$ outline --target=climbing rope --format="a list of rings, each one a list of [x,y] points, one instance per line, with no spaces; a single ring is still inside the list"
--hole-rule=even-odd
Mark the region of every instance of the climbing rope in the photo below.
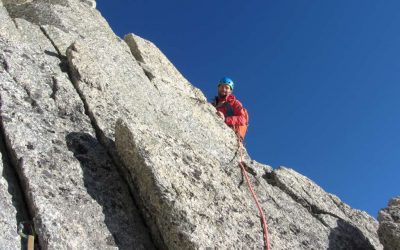
[[[263,229],[263,233],[265,245],[265,250],[270,250],[270,244],[268,236],[268,228],[265,215],[262,208],[261,207],[255,192],[252,186],[244,166],[243,163],[244,162],[243,158],[243,154],[242,149],[243,151],[243,146],[241,138],[238,135],[238,140],[240,156],[240,160],[239,164],[241,168],[242,174],[244,175],[250,191],[258,209],[261,218]]]

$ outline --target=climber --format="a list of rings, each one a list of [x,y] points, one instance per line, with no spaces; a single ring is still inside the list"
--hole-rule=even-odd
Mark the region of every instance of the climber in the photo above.
[[[227,77],[223,77],[218,83],[218,94],[212,103],[217,110],[216,114],[223,119],[228,126],[232,128],[242,141],[244,138],[247,130],[248,124],[248,115],[247,111],[243,106],[236,98],[232,93],[234,87],[234,83],[231,79]]]
[[[243,106],[235,97],[232,93],[234,87],[234,83],[231,79],[227,77],[223,77],[218,83],[218,94],[212,103],[217,110],[216,114],[224,120],[226,124],[234,130],[238,138],[238,147],[240,154],[240,158],[239,165],[241,169],[243,175],[249,187],[250,191],[259,211],[260,216],[262,223],[263,229],[263,233],[265,244],[265,249],[268,250],[270,249],[270,244],[268,234],[268,227],[266,217],[262,208],[255,193],[251,183],[247,174],[248,171],[253,169],[248,167],[244,161],[243,154],[243,140],[245,136],[247,130],[248,124],[248,112]],[[254,174],[256,173],[252,171]]]

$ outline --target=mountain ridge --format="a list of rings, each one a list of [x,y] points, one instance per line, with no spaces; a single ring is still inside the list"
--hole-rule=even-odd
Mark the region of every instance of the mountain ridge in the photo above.
[[[0,5],[0,32],[1,128],[5,146],[2,166],[17,173],[22,191],[13,195],[25,200],[26,206],[15,204],[5,190],[15,182],[3,177],[0,192],[5,198],[1,206],[9,208],[8,214],[17,214],[16,210],[24,210],[35,227],[41,249],[96,249],[152,249],[263,248],[262,230],[254,204],[240,173],[237,141],[233,132],[219,119],[201,91],[189,83],[154,44],[133,34],[127,34],[123,40],[117,37],[96,9],[92,1],[69,0],[65,1],[1,1]],[[272,249],[383,249],[377,236],[378,222],[366,213],[351,208],[335,196],[327,193],[306,177],[288,168],[273,169],[254,160],[245,151],[245,163],[253,172],[251,179],[267,217]],[[7,216],[5,237],[1,244],[13,248],[20,246],[22,241],[12,228],[22,219]],[[7,165],[4,157],[11,159]]]

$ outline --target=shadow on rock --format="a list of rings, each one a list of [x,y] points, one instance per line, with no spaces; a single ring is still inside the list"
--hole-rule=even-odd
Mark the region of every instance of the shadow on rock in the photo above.
[[[44,52],[46,55],[58,58],[60,61],[59,66],[62,72],[68,72],[68,63],[67,58],[66,56],[62,56],[56,53],[51,51],[45,50]]]
[[[105,223],[109,231],[112,235],[107,238],[107,244],[118,247],[120,249],[131,249],[135,245],[143,245],[147,248],[152,248],[151,243],[147,246],[146,228],[143,228],[141,219],[136,210],[135,206],[129,193],[128,188],[103,146],[99,143],[97,139],[86,133],[79,133],[73,132],[66,135],[66,140],[69,150],[73,152],[75,157],[80,163],[84,176],[84,184],[90,196],[98,202],[102,207],[105,218]]]
[[[337,219],[337,227],[331,230],[329,237],[329,250],[346,250],[374,250],[375,248],[364,235],[359,229],[347,222],[341,219]]]

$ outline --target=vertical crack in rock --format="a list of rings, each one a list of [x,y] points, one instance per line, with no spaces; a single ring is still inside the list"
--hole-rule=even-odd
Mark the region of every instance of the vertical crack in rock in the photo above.
[[[155,77],[152,72],[145,67],[141,64],[140,64],[145,74],[150,81],[152,81]],[[158,88],[155,84],[155,86],[157,89],[158,91]]]
[[[129,35],[127,36],[125,36],[124,41],[128,46],[130,49],[132,55],[138,63],[139,65],[142,69],[147,78],[152,82],[154,86],[157,90],[160,94],[161,92],[156,83],[153,81],[156,77],[154,73],[152,72],[151,68],[147,66],[137,43],[136,40],[132,39],[130,39]]]
[[[92,126],[96,134],[97,139],[108,149],[112,148],[113,142],[105,136],[104,132],[102,131],[97,123],[95,118],[93,114],[90,109],[85,97],[78,87],[77,86],[78,82],[82,79],[78,71],[73,68],[73,67],[68,60],[68,55],[66,58],[66,64],[68,67],[68,73],[69,79],[72,85],[73,85],[81,100],[84,105],[85,110],[85,114],[89,117]],[[77,51],[73,43],[68,49],[67,52],[68,53],[69,50]],[[115,154],[111,153],[111,157]]]
[[[108,153],[112,160],[115,166],[117,171],[121,177],[124,176],[123,181],[129,188],[128,190],[132,201],[137,201],[137,200],[132,190],[134,190],[132,187],[133,180],[129,181],[126,179],[130,179],[130,174],[124,171],[126,168],[121,167],[121,163],[117,156],[115,148],[114,142],[106,137],[104,133],[100,128],[96,121],[95,117],[90,109],[85,97],[77,85],[81,77],[78,71],[73,69],[73,67],[69,62],[67,57],[61,52],[56,43],[51,37],[46,30],[45,27],[41,26],[41,29],[43,33],[51,43],[58,54],[59,58],[62,62],[62,66],[61,70],[67,73],[69,80],[74,88],[79,97],[82,102],[84,107],[85,113],[88,116],[89,120],[99,142],[107,149]],[[69,48],[75,51],[75,49],[72,43]],[[145,221],[141,214],[139,214],[142,221]],[[139,210],[134,202],[135,209]],[[149,72],[148,77],[152,77]],[[151,233],[147,235],[151,237]],[[147,232],[149,231],[147,228]]]
[[[71,51],[77,52],[77,50],[73,43],[71,45],[67,50],[67,57],[68,75],[71,82],[79,96],[84,105],[85,113],[89,118],[91,122],[93,129],[95,130],[96,136],[99,141],[107,150],[116,167],[116,168],[123,180],[129,188],[129,192],[132,199],[135,203],[135,206],[139,212],[140,210],[137,206],[136,202],[140,201],[139,196],[135,195],[134,190],[138,190],[133,185],[134,182],[127,168],[123,167],[123,164],[116,151],[115,142],[108,138],[97,123],[96,119],[89,107],[89,106],[84,95],[81,91],[78,86],[77,86],[82,79],[79,71],[75,69],[69,60],[72,56],[69,56]],[[149,234],[153,242],[157,242],[157,244],[161,249],[165,249],[165,245],[157,240],[155,240],[152,234]],[[143,222],[147,222],[144,217],[144,216],[141,212],[140,216]],[[145,224],[148,233],[150,231],[147,224]]]
[[[160,91],[156,83],[153,81],[156,77],[152,71],[151,68],[146,65],[146,63],[142,62],[135,57],[134,57],[137,61],[139,65],[142,69],[145,75],[157,90],[160,94]]]
[[[22,192],[23,189],[21,180],[16,170],[15,163],[16,161],[12,159],[12,155],[11,151],[9,147],[5,141],[5,132],[3,124],[3,117],[4,116],[0,115],[0,150],[2,159],[3,169],[0,178],[4,178],[8,185],[8,192],[12,197],[12,204],[16,211],[15,219],[17,223],[14,227],[16,236],[18,224],[25,221],[28,222],[32,222],[33,217],[32,216],[28,206],[27,205],[28,200],[24,192]],[[26,241],[21,238],[21,248],[26,248]],[[6,240],[11,235],[2,235],[3,240]],[[7,243],[1,240],[0,240],[3,244]],[[2,103],[1,100],[1,95],[0,98],[0,103]],[[39,244],[37,249],[40,249]],[[6,210],[2,212],[8,212]],[[8,247],[3,245],[3,247]],[[2,208],[5,209],[5,207]]]
[[[129,188],[128,190],[131,198],[133,201],[137,201],[137,197],[133,193],[132,184],[134,182],[125,180],[130,178],[130,174],[125,171],[125,168],[121,167],[121,162],[118,158],[116,153],[115,148],[114,142],[107,138],[102,131],[97,123],[95,118],[83,94],[77,86],[78,83],[81,77],[78,71],[73,69],[69,62],[67,57],[62,55],[62,54],[55,43],[47,33],[45,29],[42,26],[41,29],[44,34],[51,43],[58,54],[63,66],[64,66],[69,79],[76,92],[79,96],[84,106],[85,113],[89,118],[92,127],[95,132],[97,140],[107,149],[108,153],[116,167],[116,169],[120,176],[125,176],[125,178],[121,178]],[[73,44],[68,49],[76,50]],[[141,220],[145,221],[142,215],[140,213]],[[134,202],[135,209],[139,210]],[[64,67],[60,69],[64,72]],[[55,93],[55,89],[53,87],[53,93]],[[55,84],[52,86],[56,86]],[[150,233],[150,237],[152,237]]]
[[[10,139],[7,137],[5,127],[4,120],[4,116],[2,112],[2,108],[3,104],[2,96],[0,94],[0,147],[5,154],[3,156],[11,167],[12,171],[11,175],[15,176],[16,182],[16,188],[21,197],[20,204],[15,206],[20,206],[19,211],[17,217],[18,222],[24,221],[28,223],[34,223],[35,207],[27,204],[34,204],[33,200],[29,193],[26,193],[28,183],[25,176],[19,171],[23,162],[23,158],[18,158],[16,153],[12,147]],[[14,82],[18,83],[18,80],[10,72],[9,66],[5,59],[3,62],[3,66],[5,71]],[[37,102],[33,100],[28,89],[24,87],[24,91],[27,93],[28,99],[27,101],[31,104],[32,108],[38,107]],[[35,241],[35,247],[40,250],[41,246],[39,241]],[[27,243],[25,239],[21,239],[21,245],[25,246]],[[35,238],[40,238],[40,237],[37,231],[35,231]],[[16,201],[19,197],[13,197]],[[28,148],[33,145],[27,145]],[[17,230],[17,224],[14,229]]]
[[[13,163],[17,170],[28,199],[26,203],[32,211],[42,247],[59,249],[59,247],[93,249],[114,246],[124,249],[134,246],[140,249],[154,249],[153,245],[136,207],[130,190],[106,150],[92,134],[100,131],[91,123],[93,120],[83,115],[84,103],[76,93],[69,70],[63,70],[67,63],[66,56],[62,57],[60,51],[44,29],[23,20],[17,19],[24,33],[34,27],[32,34],[39,46],[34,39],[22,42],[6,44],[12,48],[5,61],[0,61],[0,67],[4,65],[4,70],[0,70],[8,81],[1,89],[5,96],[3,113],[7,116],[2,116],[2,132],[7,134],[6,140],[13,154]],[[45,112],[42,116],[34,112],[40,104]],[[69,103],[73,104],[62,115],[59,110]],[[80,152],[81,145],[88,148],[88,152]],[[63,213],[64,206],[70,210]],[[20,102],[24,98],[28,103]],[[57,66],[66,73],[61,73]],[[18,113],[20,107],[24,111]],[[47,181],[40,181],[44,177]],[[91,112],[86,108],[86,113]]]
[[[92,126],[96,134],[97,139],[102,142],[103,142],[103,137],[105,137],[101,130],[96,123],[85,100],[85,98],[76,86],[75,81],[79,80],[80,78],[79,72],[72,72],[67,57],[62,54],[59,49],[55,42],[52,39],[43,27],[41,26],[40,28],[43,33],[50,42],[58,54],[58,58],[60,59],[61,63],[60,67],[62,71],[67,73],[69,80],[77,93],[79,96],[81,100],[84,105],[85,113],[88,116]],[[57,81],[53,76],[53,91],[52,98],[54,97],[58,87],[57,86]]]
[[[42,27],[44,26],[40,26],[40,29],[45,36],[50,42],[54,48],[57,52],[60,59],[61,60],[66,60],[66,59],[62,54],[58,48],[55,43],[51,38],[44,28]]]
[[[89,108],[84,96],[76,85],[78,83],[76,83],[80,78],[79,72],[75,71],[73,72],[66,56],[63,56],[62,54],[55,43],[47,33],[45,29],[42,26],[40,27],[43,33],[51,43],[56,51],[57,51],[59,57],[62,63],[62,65],[66,66],[67,70],[68,77],[72,85],[79,96],[84,106],[86,116],[87,115],[88,116],[92,126],[96,134],[97,139],[102,143],[105,148],[109,149],[109,144],[113,142],[108,141],[105,143],[106,139],[105,135],[99,127],[92,113]],[[53,95],[56,91],[57,90],[53,88]],[[71,49],[75,50],[74,49],[73,45],[71,45]],[[62,72],[65,69],[61,68]],[[58,85],[54,84],[53,86],[56,86]],[[114,157],[111,158],[114,160]],[[116,162],[114,162],[117,166]],[[116,169],[120,171],[118,168]],[[53,80],[55,80],[54,77]]]
[[[74,82],[74,77],[72,72],[71,71],[67,57],[62,54],[56,44],[50,36],[42,26],[40,26],[40,28],[43,33],[50,42],[56,51],[57,51],[59,59],[60,59],[61,63],[60,67],[62,72],[66,71],[66,72],[71,83],[74,88],[78,94],[81,100],[84,105],[85,113],[88,116],[92,126],[96,134],[97,139],[102,143],[104,135],[96,123],[91,113],[83,95],[82,94],[76,86]],[[55,78],[53,76],[53,92],[52,96],[55,96],[55,94],[57,90],[57,82]],[[79,78],[81,77],[80,76],[78,72],[74,74]]]
[[[144,59],[142,55],[138,45],[135,39],[129,39],[129,35],[125,36],[124,40],[128,45],[133,56],[138,62],[145,63]],[[128,39],[129,43],[127,41]]]

